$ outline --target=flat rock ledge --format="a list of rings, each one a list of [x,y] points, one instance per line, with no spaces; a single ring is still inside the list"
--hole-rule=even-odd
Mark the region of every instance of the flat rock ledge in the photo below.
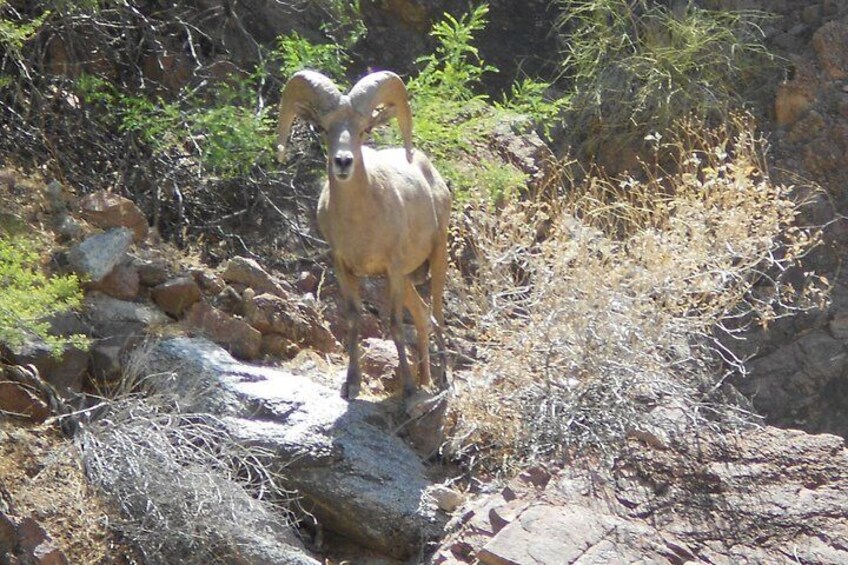
[[[392,433],[379,406],[360,400],[348,403],[334,390],[282,370],[249,365],[238,361],[220,347],[204,339],[179,337],[159,342],[147,351],[149,373],[170,373],[174,377],[161,380],[170,384],[191,409],[218,415],[231,426],[233,434],[247,445],[262,447],[273,454],[282,468],[287,488],[295,489],[303,498],[302,505],[316,517],[321,526],[364,546],[400,560],[424,552],[441,538],[448,517],[436,509],[425,494],[432,483],[427,477],[424,465],[412,449]]]

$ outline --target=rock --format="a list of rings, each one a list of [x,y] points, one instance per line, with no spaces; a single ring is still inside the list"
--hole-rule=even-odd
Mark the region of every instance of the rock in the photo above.
[[[234,287],[227,285],[222,291],[211,300],[212,305],[220,310],[232,315],[239,316],[244,315],[244,302],[240,293]]]
[[[848,434],[848,407],[829,403],[830,396],[835,393],[844,377],[844,368],[848,358],[848,350],[845,343],[824,330],[816,330],[803,335],[797,341],[750,362],[750,371],[748,376],[734,380],[734,384],[743,394],[751,399],[754,406],[772,425],[802,427],[808,431]]]
[[[549,471],[541,467],[535,466],[536,467],[531,467],[524,470],[520,473],[518,478],[525,483],[530,484],[540,489],[544,489],[548,484],[551,479],[551,475]]]
[[[580,559],[580,563],[600,563],[587,555],[588,551],[599,544],[609,532],[619,525],[617,520],[601,516],[583,507],[572,505],[562,507],[539,505],[529,509],[512,524],[506,525],[477,555],[480,562],[486,565],[508,565],[530,563],[547,564],[551,565],[573,563]],[[624,562],[629,562],[620,553],[619,558]]]
[[[211,272],[203,268],[191,269],[191,275],[195,282],[205,295],[216,295],[221,293],[227,285],[222,278]]]
[[[156,344],[150,355],[150,372],[175,371],[180,379],[172,381],[178,390],[215,390],[214,394],[191,396],[195,404],[192,409],[219,414],[245,444],[262,447],[272,453],[283,471],[281,477],[287,487],[298,491],[305,509],[313,514],[324,528],[343,535],[361,545],[401,559],[416,555],[426,545],[439,537],[447,517],[431,506],[421,503],[430,484],[425,468],[413,451],[392,433],[378,406],[362,401],[346,402],[339,397],[337,390],[318,385],[308,379],[278,370],[239,363],[214,344],[200,339],[176,338]]]
[[[306,294],[306,293],[314,295],[316,294],[319,287],[320,281],[319,277],[314,273],[307,271],[303,271],[298,276],[295,286],[298,292]]]
[[[284,359],[290,359],[296,356],[301,350],[297,344],[292,342],[289,338],[283,335],[274,333],[262,334],[262,340],[261,353]]]
[[[133,256],[132,263],[138,273],[141,284],[151,287],[164,283],[170,276],[170,268],[167,261],[162,257],[146,259]]]
[[[56,547],[48,534],[33,518],[28,517],[18,520],[11,520],[16,526],[16,546],[13,552],[19,559],[17,563],[39,565],[65,565],[69,563],[65,555]]]
[[[432,498],[439,509],[447,513],[452,513],[458,509],[464,502],[464,498],[462,494],[444,485],[435,485],[426,492]]]
[[[31,364],[35,366],[43,379],[56,388],[61,395],[66,398],[72,397],[77,393],[81,392],[85,374],[88,368],[89,358],[89,353],[69,344],[65,346],[58,355],[54,355],[53,350],[40,338],[31,334],[25,336],[24,341],[20,346],[10,349],[8,353],[12,363],[24,366]]]
[[[797,79],[790,81],[785,81],[778,86],[775,99],[775,119],[779,126],[787,127],[796,123],[811,107],[817,96],[813,83],[807,79]]]
[[[156,304],[167,313],[178,318],[182,316],[186,310],[201,299],[202,295],[201,289],[192,277],[185,276],[168,280],[158,285],[151,290],[151,296]]]
[[[23,416],[33,423],[39,424],[45,421],[50,415],[50,410],[46,403],[38,395],[26,388],[5,378],[0,381],[0,410],[8,415]],[[0,523],[0,538],[2,537],[2,523]],[[0,376],[3,376],[3,370],[0,366]],[[0,539],[0,546],[2,548],[2,539]],[[0,549],[0,556],[4,552]]]
[[[425,390],[421,390],[405,401],[405,409],[407,420],[402,429],[404,436],[424,459],[428,459],[436,454],[444,442],[444,423],[448,405],[448,392],[443,392],[435,396]]]
[[[93,340],[90,348],[91,370],[93,376],[107,382],[120,376],[122,369],[122,360],[125,353],[139,344],[148,329],[160,327],[171,323],[171,319],[159,309],[147,304],[119,300],[98,292],[90,292],[84,300],[83,312],[89,326],[89,331]]]
[[[52,223],[54,231],[58,234],[61,241],[75,240],[83,235],[84,231],[83,224],[67,212],[62,211],[56,214]]]
[[[197,302],[191,308],[183,321],[184,325],[190,330],[203,335],[218,344],[223,346],[234,355],[242,359],[256,359],[260,354],[262,342],[262,334],[246,322],[229,315],[203,302]]]
[[[812,43],[817,55],[819,63],[829,80],[845,80],[848,76],[848,23],[836,21],[830,21],[819,28],[813,36]]]
[[[17,544],[17,534],[15,524],[5,513],[5,511],[0,511],[0,556],[5,556],[13,551]]]
[[[397,393],[403,388],[397,373],[399,363],[397,349],[393,341],[369,337],[361,341],[360,365],[363,375],[367,377],[364,381],[365,385],[377,392]],[[413,377],[417,379],[417,364],[410,362],[410,369],[413,373]]]
[[[510,503],[499,493],[471,503],[468,518],[446,540],[430,563],[450,563],[448,553],[459,547],[467,557],[463,561],[492,565],[534,563],[539,565],[629,563],[769,563],[800,562],[820,565],[847,562],[848,550],[841,541],[848,530],[848,516],[841,510],[848,501],[848,452],[841,438],[765,427],[722,436],[710,431],[682,437],[663,447],[633,440],[617,452],[611,469],[589,458],[573,460],[541,489],[518,478],[508,484],[515,497]]]
[[[830,333],[834,338],[842,340],[848,340],[848,312],[838,312],[831,320],[828,325]]]
[[[170,323],[170,318],[158,309],[146,304],[121,300],[110,297],[98,292],[92,292],[85,296],[83,309],[90,323],[97,325],[112,323],[131,323],[143,326],[157,326]]]
[[[90,366],[91,374],[102,383],[115,382],[121,376],[123,367],[122,358],[128,341],[127,337],[117,336],[96,341],[90,349],[90,355],[91,359]]]
[[[125,228],[116,228],[106,232],[94,235],[84,240],[72,248],[68,254],[69,265],[86,281],[97,283],[109,274],[116,265],[122,261],[133,240],[133,232]]]
[[[60,182],[53,179],[45,188],[43,192],[43,195],[49,211],[55,214],[59,214],[68,210],[68,201],[71,199]]]
[[[247,292],[244,303],[245,318],[253,327],[263,333],[273,333],[283,335],[293,342],[301,345],[310,347],[320,352],[327,353],[336,352],[338,344],[320,314],[306,303],[282,298],[273,294],[267,293],[252,296]]]
[[[532,128],[532,123],[526,118],[519,116],[502,121],[495,126],[492,135],[492,143],[494,148],[503,159],[514,166],[528,177],[528,185],[534,189],[540,189],[550,182],[550,175],[555,172],[552,166],[555,162],[555,158],[551,150],[535,132]]]
[[[221,276],[226,282],[242,284],[255,290],[257,294],[269,293],[282,298],[288,298],[290,294],[290,289],[284,287],[281,283],[276,280],[253,259],[242,257],[236,257],[229,260]]]
[[[113,297],[122,300],[133,300],[138,296],[140,287],[140,281],[138,272],[130,263],[118,265],[100,281],[88,286],[89,290],[96,290]]]
[[[505,504],[493,507],[489,511],[488,516],[492,531],[496,534],[516,520],[527,508],[528,504],[521,500],[510,500]]]
[[[85,196],[80,203],[81,213],[84,219],[103,229],[123,227],[132,230],[135,242],[140,243],[146,239],[149,229],[147,219],[137,206],[129,199],[107,191],[102,190]]]

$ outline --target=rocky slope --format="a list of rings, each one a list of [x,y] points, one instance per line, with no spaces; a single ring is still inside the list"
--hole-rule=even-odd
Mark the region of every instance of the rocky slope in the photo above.
[[[696,438],[675,435],[673,422],[685,414],[659,414],[656,429],[633,431],[626,447],[611,459],[587,456],[562,469],[531,468],[506,485],[490,485],[464,502],[457,491],[440,484],[442,471],[422,463],[438,438],[441,412],[433,410],[411,423],[393,401],[343,403],[336,395],[344,362],[338,347],[341,324],[333,306],[332,291],[313,271],[276,276],[251,257],[234,257],[217,269],[205,267],[160,243],[135,203],[104,191],[77,198],[68,187],[4,173],[0,198],[31,201],[24,218],[72,243],[59,260],[90,279],[83,312],[54,321],[56,332],[82,331],[95,339],[89,352],[68,348],[59,362],[48,355],[46,346],[35,339],[3,356],[15,365],[34,365],[49,387],[26,378],[34,373],[6,368],[0,383],[0,410],[24,416],[31,431],[0,431],[4,461],[21,461],[30,479],[51,468],[53,448],[67,445],[55,432],[56,392],[68,399],[83,391],[116,385],[138,345],[152,335],[165,339],[148,369],[200,380],[217,394],[200,398],[198,408],[224,418],[245,444],[273,451],[320,527],[307,533],[308,547],[294,542],[294,558],[246,550],[235,563],[310,562],[319,554],[365,563],[415,562],[508,564],[646,561],[664,563],[836,563],[848,561],[848,484],[846,352],[848,345],[848,276],[840,267],[848,230],[838,215],[846,211],[848,147],[848,10],[837,0],[794,2],[763,0],[755,6],[781,15],[765,29],[769,44],[788,55],[792,71],[772,97],[774,164],[778,173],[803,175],[825,187],[810,218],[828,223],[828,247],[815,257],[815,268],[833,274],[833,302],[829,311],[783,324],[749,340],[751,376],[736,383],[772,425],[728,437],[706,430]],[[0,483],[0,563],[134,562],[131,550],[84,553],[66,530],[79,527],[61,516],[77,513],[99,523],[110,513],[96,502],[86,511],[70,506],[55,515],[44,508],[67,503],[63,497],[32,503],[24,490],[25,477],[2,473]],[[407,0],[363,3],[372,34],[361,58],[377,53],[401,69],[426,48],[428,21],[455,2]],[[511,2],[492,2],[493,24],[482,48],[485,55],[508,73],[517,53],[545,53],[551,49],[545,2],[530,2],[520,11]],[[374,401],[393,389],[393,358],[382,337],[380,318],[372,314],[366,322],[367,348],[362,365],[371,372]],[[275,23],[272,2],[240,2],[236,7],[256,30],[291,28],[289,17]],[[105,547],[116,543],[105,529],[85,534]],[[318,14],[306,11],[297,29],[307,30]],[[15,443],[46,442],[42,449],[14,450]],[[243,32],[232,28],[233,44]],[[741,3],[716,0],[715,6]],[[403,429],[407,444],[396,436]]]

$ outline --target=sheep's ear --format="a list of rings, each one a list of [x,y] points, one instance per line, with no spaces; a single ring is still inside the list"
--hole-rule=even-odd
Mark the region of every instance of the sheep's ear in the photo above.
[[[373,113],[368,126],[369,130],[386,124],[390,122],[390,120],[396,116],[396,110],[394,106],[389,104],[378,107]]]

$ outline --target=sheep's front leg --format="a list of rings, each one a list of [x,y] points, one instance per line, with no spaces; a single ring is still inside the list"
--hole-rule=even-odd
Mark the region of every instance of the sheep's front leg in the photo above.
[[[415,393],[416,386],[411,374],[407,358],[403,329],[403,313],[406,278],[403,274],[397,272],[388,274],[389,284],[389,299],[391,311],[390,322],[392,337],[397,349],[399,361],[401,376],[403,382],[404,396],[408,397]]]
[[[343,307],[348,331],[347,338],[347,347],[349,358],[349,363],[346,377],[346,381],[342,387],[341,396],[346,399],[354,399],[359,395],[361,388],[361,373],[359,363],[359,352],[358,343],[360,327],[361,306],[358,279],[343,266],[340,262],[336,260],[335,267],[343,302]]]

